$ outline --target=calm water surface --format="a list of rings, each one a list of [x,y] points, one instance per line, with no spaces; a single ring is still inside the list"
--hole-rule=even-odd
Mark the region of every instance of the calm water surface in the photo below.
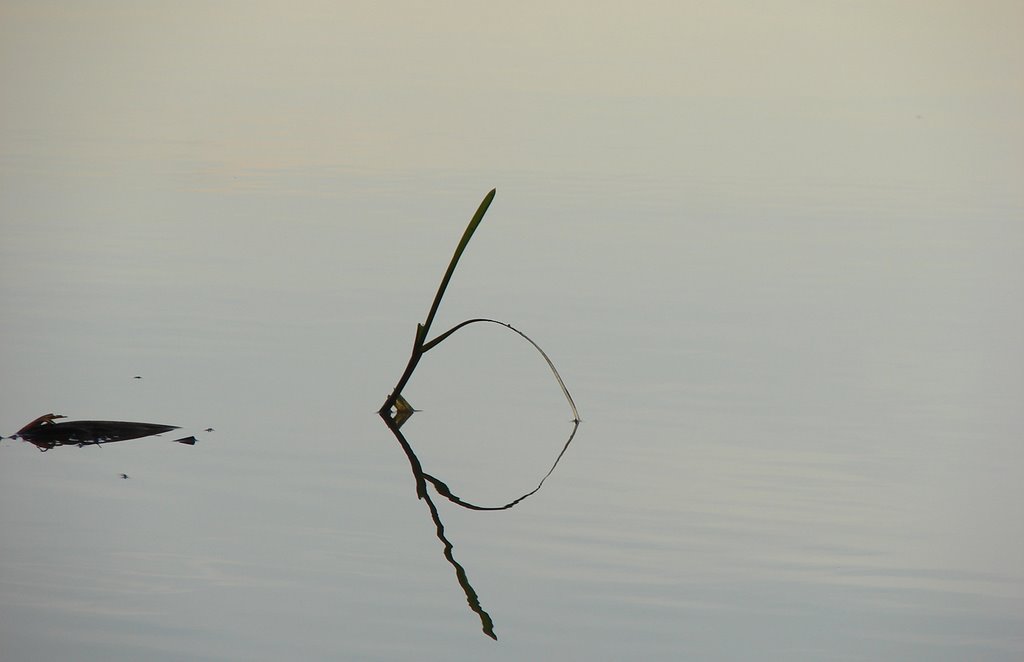
[[[69,24],[18,10],[10,15],[37,27],[43,45],[92,56],[52,87],[36,88],[12,65],[3,74],[21,92],[0,125],[0,310],[2,314],[0,434],[10,435],[39,414],[176,424],[200,439],[194,448],[170,443],[171,436],[42,453],[20,440],[0,441],[0,658],[7,660],[547,659],[770,660],[1020,660],[1024,655],[1023,331],[1020,124],[992,124],[1019,95],[988,106],[934,89],[901,96],[861,88],[792,105],[796,87],[769,93],[720,62],[726,93],[646,98],[622,71],[553,92],[538,61],[513,60],[541,78],[513,78],[517,68],[492,52],[481,57],[507,78],[484,86],[459,120],[445,114],[471,101],[455,84],[480,73],[436,44],[420,52],[439,72],[426,91],[420,63],[353,86],[352,107],[324,79],[339,67],[295,73],[336,46],[317,17],[244,20],[294,47],[277,68],[256,40],[238,44],[229,15],[212,20],[182,54],[145,14],[114,12],[146,64],[124,63]],[[584,419],[561,464],[540,492],[508,511],[475,513],[434,497],[454,554],[494,624],[496,643],[481,632],[400,447],[375,412],[399,376],[457,239],[487,189],[499,194],[459,266],[434,325],[437,331],[477,315],[513,322],[552,355]],[[571,415],[543,360],[519,337],[489,324],[462,330],[425,357],[404,394],[419,411],[401,428],[427,470],[468,501],[500,505],[537,486],[571,432]],[[583,28],[571,28],[567,52],[545,31],[535,43],[556,67],[584,67]],[[69,128],[55,109],[31,111],[54,95],[78,109]],[[103,74],[111,61],[140,94],[128,97]],[[224,41],[266,66],[218,92],[247,69]],[[339,107],[357,140],[328,130]],[[420,60],[381,52],[385,64]],[[432,114],[399,111],[411,99]],[[654,39],[679,57],[685,47]],[[31,67],[62,70],[45,57]]]
[[[274,191],[200,193],[173,225],[131,223],[136,209],[110,219],[77,199],[74,222],[11,223],[4,258],[5,331],[3,424],[7,435],[39,413],[175,423],[197,433],[201,442],[191,449],[158,438],[42,454],[24,442],[3,441],[2,572],[5,658],[273,659],[280,656],[392,658],[578,658],[741,659],[762,654],[771,659],[1014,659],[1021,653],[1020,474],[1016,314],[1009,312],[1011,252],[1000,240],[1001,213],[978,209],[968,224],[928,215],[865,219],[852,209],[743,211],[713,220],[689,217],[667,191],[659,205],[648,200],[644,222],[617,223],[641,196],[635,191],[556,201],[522,180],[501,191],[442,307],[442,320],[488,315],[512,320],[548,348],[573,391],[585,418],[574,444],[545,489],[510,512],[469,512],[438,502],[454,552],[494,621],[498,644],[484,637],[442,552],[402,452],[374,412],[405,364],[415,323],[422,320],[443,266],[481,191],[439,195],[430,181],[402,185],[419,204],[416,215],[393,210],[399,191],[356,191],[306,204],[308,219],[283,213],[297,198]],[[405,394],[420,411],[402,428],[428,470],[469,500],[500,505],[533,487],[564,442],[572,418],[542,360],[518,337],[496,328],[469,327],[427,356]],[[659,238],[673,223],[691,227],[695,241],[666,247]],[[105,238],[94,251],[79,248],[98,234]]]

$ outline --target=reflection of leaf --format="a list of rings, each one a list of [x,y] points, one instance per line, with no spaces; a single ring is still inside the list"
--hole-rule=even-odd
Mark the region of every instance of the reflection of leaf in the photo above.
[[[426,502],[436,529],[436,535],[444,548],[443,555],[455,570],[457,579],[465,594],[467,602],[472,611],[478,615],[484,633],[493,639],[497,640],[492,619],[482,606],[478,595],[469,580],[465,568],[455,559],[453,551],[454,545],[445,534],[445,529],[436,506],[426,488],[427,475],[423,472],[420,461],[399,429],[397,418],[380,413],[407,456],[417,485],[417,496]]]
[[[469,580],[465,568],[455,558],[453,553],[454,545],[446,536],[444,526],[437,509],[429,495],[425,498],[436,528],[436,535],[444,546],[444,556],[455,569],[458,582],[464,591],[468,605],[480,619],[483,633],[497,641],[493,621],[490,616],[483,608],[480,602],[479,597]]]

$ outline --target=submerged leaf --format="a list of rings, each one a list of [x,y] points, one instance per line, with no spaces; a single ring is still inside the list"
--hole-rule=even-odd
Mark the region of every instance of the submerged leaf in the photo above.
[[[399,395],[396,399],[394,407],[395,410],[394,419],[396,426],[400,428],[412,415],[416,411],[403,396]]]

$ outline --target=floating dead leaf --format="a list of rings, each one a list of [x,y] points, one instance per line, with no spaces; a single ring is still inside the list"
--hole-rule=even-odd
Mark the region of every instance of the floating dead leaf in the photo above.
[[[67,417],[50,413],[39,417],[22,428],[13,437],[22,439],[37,446],[42,452],[59,446],[72,445],[80,447],[88,445],[97,445],[157,435],[178,428],[178,426],[137,422],[109,421],[97,420],[55,421]],[[191,442],[182,442],[195,444],[193,437]]]

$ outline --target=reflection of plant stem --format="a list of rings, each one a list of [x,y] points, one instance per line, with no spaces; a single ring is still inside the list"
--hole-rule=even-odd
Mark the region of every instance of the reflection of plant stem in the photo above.
[[[465,593],[468,605],[480,618],[483,632],[492,639],[497,640],[492,620],[488,613],[482,608],[478,595],[470,583],[465,569],[453,556],[453,545],[444,534],[444,526],[435,505],[428,495],[424,499],[427,503],[433,520],[435,524],[437,537],[444,545],[444,556],[455,569],[457,578]]]
[[[446,483],[427,473],[422,473],[422,478],[433,485],[439,494],[457,505],[471,510],[484,511],[493,511],[510,509],[527,498],[539,491],[546,480],[553,472],[569,447],[578,429],[580,421],[576,420],[568,438],[561,451],[549,470],[542,478],[536,488],[512,501],[500,506],[480,506],[463,500],[452,492]]]
[[[494,630],[493,622],[489,614],[482,608],[478,595],[470,583],[464,567],[454,558],[453,551],[454,545],[445,535],[445,530],[438,511],[426,488],[426,475],[422,469],[422,465],[392,417],[381,413],[382,417],[389,428],[395,436],[408,458],[415,478],[418,497],[427,503],[433,521],[435,525],[437,538],[441,541],[444,547],[444,556],[455,570],[458,581],[465,594],[468,605],[479,617],[482,625],[482,631],[493,639],[497,640]]]

